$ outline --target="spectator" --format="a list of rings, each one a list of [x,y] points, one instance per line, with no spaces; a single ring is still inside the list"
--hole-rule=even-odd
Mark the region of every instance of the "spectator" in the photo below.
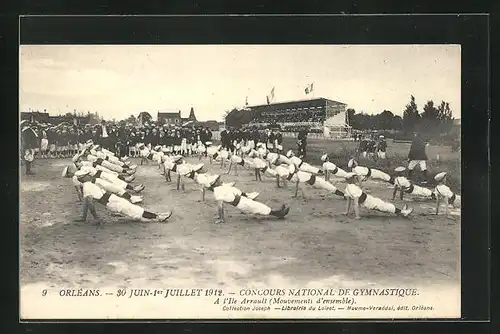
[[[379,141],[377,147],[377,157],[381,159],[385,159],[386,157],[387,142],[386,141],[384,136],[382,135],[379,136]]]
[[[302,129],[298,134],[298,142],[297,140],[298,148],[298,154],[300,158],[304,160],[306,159],[307,143],[307,137],[308,133],[307,129]]]
[[[408,166],[408,178],[411,179],[412,177],[414,168],[418,165],[424,177],[423,183],[427,183],[428,179],[426,161],[427,161],[426,148],[427,145],[422,138],[419,133],[414,133],[414,135],[408,156],[409,163]]]

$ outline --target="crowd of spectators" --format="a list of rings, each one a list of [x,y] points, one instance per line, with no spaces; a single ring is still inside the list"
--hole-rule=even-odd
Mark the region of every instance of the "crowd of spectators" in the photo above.
[[[182,140],[186,140],[188,144],[199,141],[205,142],[212,140],[212,132],[207,128],[192,126],[171,126],[154,122],[147,123],[143,125],[131,124],[121,124],[103,121],[99,124],[93,125],[88,124],[78,125],[67,123],[55,124],[23,121],[21,125],[22,129],[29,129],[29,134],[23,142],[23,150],[32,149],[42,157],[68,157],[75,153],[83,143],[90,139],[96,143],[120,156],[127,155],[130,147],[134,146],[138,143],[150,144],[154,146],[159,145],[180,145]]]
[[[305,110],[300,111],[292,111],[263,112],[252,120],[252,123],[291,123],[302,122],[319,123],[324,122],[326,117],[325,112],[320,110],[315,111]]]

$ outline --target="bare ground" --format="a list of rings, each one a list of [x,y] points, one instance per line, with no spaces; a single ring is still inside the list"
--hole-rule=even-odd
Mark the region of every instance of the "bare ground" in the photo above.
[[[145,183],[143,206],[156,211],[174,210],[168,224],[143,224],[112,216],[100,207],[99,212],[106,222],[104,228],[98,229],[89,223],[77,223],[72,220],[81,214],[81,206],[70,180],[61,178],[60,173],[67,160],[36,160],[36,175],[22,177],[20,187],[20,287],[43,284],[58,288],[77,286],[93,287],[112,286],[119,287],[134,284],[139,287],[165,285],[183,287],[265,286],[280,281],[299,286],[305,286],[313,281],[329,282],[334,278],[340,282],[373,282],[377,284],[422,285],[441,283],[459,287],[460,277],[460,217],[435,216],[428,212],[434,203],[410,202],[416,209],[409,219],[386,215],[382,213],[362,211],[363,219],[358,221],[340,214],[345,210],[345,202],[334,197],[325,198],[321,191],[306,188],[306,198],[292,199],[292,189],[278,189],[270,178],[256,183],[250,171],[240,171],[238,176],[226,176],[225,180],[236,181],[239,188],[247,192],[260,191],[259,201],[276,208],[283,203],[291,205],[290,215],[282,221],[264,219],[242,214],[231,208],[227,209],[227,224],[213,224],[217,209],[213,198],[208,194],[206,203],[200,202],[200,192],[192,181],[186,180],[186,191],[176,191],[174,183],[167,183],[159,173],[158,166],[151,163],[138,168],[136,182]],[[389,199],[393,191],[386,186],[372,183],[368,185],[368,191],[381,198]],[[219,165],[207,165],[210,173],[221,173]]]

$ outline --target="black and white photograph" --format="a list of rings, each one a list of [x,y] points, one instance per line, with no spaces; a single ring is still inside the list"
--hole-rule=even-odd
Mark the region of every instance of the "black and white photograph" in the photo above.
[[[459,318],[461,305],[461,46],[456,44],[234,45],[19,45],[20,311],[24,319],[253,319]]]

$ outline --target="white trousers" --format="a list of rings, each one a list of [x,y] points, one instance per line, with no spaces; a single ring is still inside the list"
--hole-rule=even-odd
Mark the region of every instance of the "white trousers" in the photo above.
[[[106,206],[110,211],[121,214],[136,220],[141,220],[142,216],[145,210],[139,206],[135,205],[131,203],[125,199],[112,194],[110,197],[108,202]]]
[[[100,177],[104,180],[105,180],[124,190],[125,190],[128,184],[128,183],[120,179],[115,175],[110,173],[102,172]]]
[[[105,160],[103,160],[101,164],[104,167],[112,171],[119,173],[123,172],[123,168],[122,167]]]
[[[427,188],[414,185],[414,186],[413,190],[411,194],[414,195],[424,197],[431,197],[432,195],[432,190],[431,190]]]
[[[368,209],[373,210],[377,210],[382,212],[391,213],[395,213],[396,211],[394,204],[386,202],[378,198],[374,197],[368,194],[366,199],[362,204],[362,206]]]
[[[328,182],[322,178],[316,177],[315,183],[312,186],[317,189],[328,190],[326,191],[332,192],[336,192],[338,189],[334,185],[329,182]]]
[[[411,170],[413,170],[418,164],[419,166],[421,171],[425,171],[427,169],[426,165],[426,161],[424,160],[411,160],[408,165],[408,169]]]
[[[387,181],[387,182],[391,179],[390,175],[379,170],[375,169],[371,169],[371,178],[380,180]]]
[[[271,211],[271,208],[264,204],[250,199],[246,197],[242,196],[240,200],[240,201],[236,207],[240,210],[245,213],[263,215],[269,215]]]
[[[48,140],[44,138],[42,139],[41,140],[41,150],[44,151],[48,149]]]
[[[319,168],[310,165],[310,164],[303,162],[299,169],[299,170],[310,173],[315,174],[317,174],[319,172]]]

